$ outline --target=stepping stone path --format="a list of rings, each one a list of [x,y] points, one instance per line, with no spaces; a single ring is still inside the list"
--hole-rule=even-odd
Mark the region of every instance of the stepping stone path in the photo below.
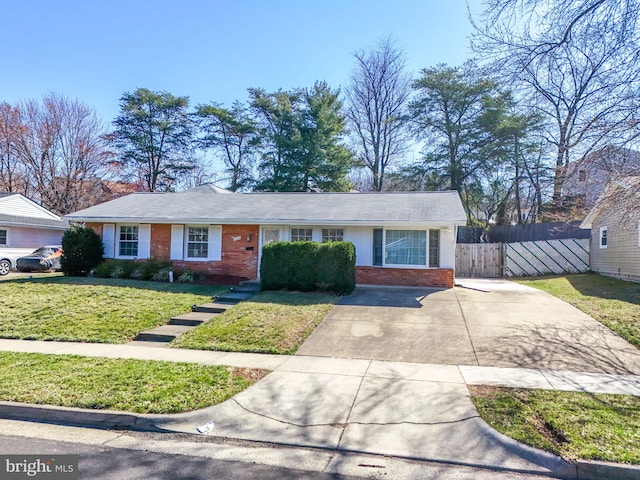
[[[241,301],[247,300],[260,291],[260,283],[254,280],[252,281],[241,282],[240,286],[230,288],[229,292],[212,297],[213,302],[200,305],[194,305],[191,312],[171,318],[166,325],[162,325],[152,329],[140,332],[129,345],[157,347],[163,347],[178,336],[192,329],[234,306]]]

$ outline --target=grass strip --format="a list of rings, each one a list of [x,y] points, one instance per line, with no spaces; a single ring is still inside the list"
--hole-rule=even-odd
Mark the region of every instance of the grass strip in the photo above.
[[[332,294],[311,292],[263,292],[256,295],[249,301],[242,302],[232,308],[173,341],[171,346],[181,348],[224,351],[287,354],[293,354],[330,311],[340,297]]]
[[[67,277],[34,278],[0,282],[0,337],[5,338],[105,343],[125,343],[133,339],[139,332],[164,324],[173,316],[188,312],[193,304],[208,302],[212,294],[224,291],[227,287],[114,279]]]
[[[600,322],[640,349],[640,284],[589,273],[520,280],[518,282],[547,292],[569,303]]]
[[[268,373],[266,370],[242,369],[220,366],[205,366],[196,364],[128,359],[117,359],[85,357],[72,355],[54,355],[26,353],[0,352],[0,400],[102,410],[106,409],[138,413],[161,414],[186,412],[218,404],[245,389]]]
[[[578,392],[516,389],[484,386],[469,386],[472,400],[482,417],[491,427],[508,436],[525,444],[551,452],[570,460],[583,459],[635,464],[640,463],[640,398],[627,395],[593,394]]]

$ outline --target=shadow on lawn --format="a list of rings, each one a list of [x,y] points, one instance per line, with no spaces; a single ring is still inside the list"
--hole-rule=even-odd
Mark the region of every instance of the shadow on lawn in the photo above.
[[[52,276],[35,277],[26,279],[25,277],[5,280],[5,283],[24,284],[36,283],[40,285],[45,284],[57,285],[84,286],[100,286],[130,288],[162,292],[183,293],[201,295],[211,295],[220,293],[228,290],[229,286],[219,285],[207,285],[192,283],[170,283],[139,280],[106,278],[86,277]]]
[[[640,283],[621,280],[592,273],[586,273],[584,274],[568,275],[564,277],[575,289],[583,295],[592,297],[617,300],[640,305]]]

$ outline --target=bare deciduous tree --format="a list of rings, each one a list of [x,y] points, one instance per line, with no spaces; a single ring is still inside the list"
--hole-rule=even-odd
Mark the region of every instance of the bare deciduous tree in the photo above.
[[[380,192],[383,188],[386,170],[393,160],[401,156],[405,150],[406,133],[404,115],[404,110],[410,94],[411,79],[405,72],[405,68],[403,52],[395,47],[391,39],[386,39],[373,50],[355,52],[356,64],[346,94],[348,100],[347,115],[357,142],[357,153],[364,166],[371,171],[373,190]]]
[[[638,21],[640,2],[634,0],[621,2],[617,0],[588,0],[581,2],[566,0],[489,0],[484,15],[484,26],[479,27],[473,43],[476,49],[495,62],[495,70],[505,72],[513,83],[524,86],[529,95],[524,95],[531,108],[546,117],[546,140],[554,149],[555,162],[553,200],[560,204],[567,168],[571,162],[606,144],[622,145],[638,137],[639,90],[640,86],[640,44],[638,40]]]
[[[0,103],[0,191],[5,192],[10,192],[25,193],[25,181],[24,168],[17,154],[16,147],[17,137],[21,128],[19,121],[19,109],[6,103]]]
[[[91,199],[87,190],[89,186],[87,182],[96,177],[104,166],[107,156],[103,139],[105,128],[92,109],[81,103],[54,93],[43,97],[42,102],[30,100],[21,103],[17,108],[18,115],[15,142],[15,152],[25,171],[24,181],[29,185],[24,192],[47,208],[59,214],[65,214],[90,205]]]

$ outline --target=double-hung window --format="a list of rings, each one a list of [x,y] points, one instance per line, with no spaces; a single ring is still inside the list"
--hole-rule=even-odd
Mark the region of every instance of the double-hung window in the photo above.
[[[138,257],[139,235],[139,227],[136,225],[121,225],[119,231],[119,255],[126,257]]]
[[[187,234],[187,258],[207,258],[209,253],[208,249],[209,247],[209,230],[208,226],[189,226]]]
[[[322,243],[328,242],[343,241],[344,235],[344,228],[328,228],[326,229],[322,229]]]
[[[608,230],[606,226],[604,226],[599,228],[599,247],[603,249],[607,248],[608,238]]]
[[[4,229],[0,229],[0,246],[5,246],[5,248],[8,244],[8,230]]]
[[[313,233],[313,228],[291,228],[291,241],[312,241]]]

